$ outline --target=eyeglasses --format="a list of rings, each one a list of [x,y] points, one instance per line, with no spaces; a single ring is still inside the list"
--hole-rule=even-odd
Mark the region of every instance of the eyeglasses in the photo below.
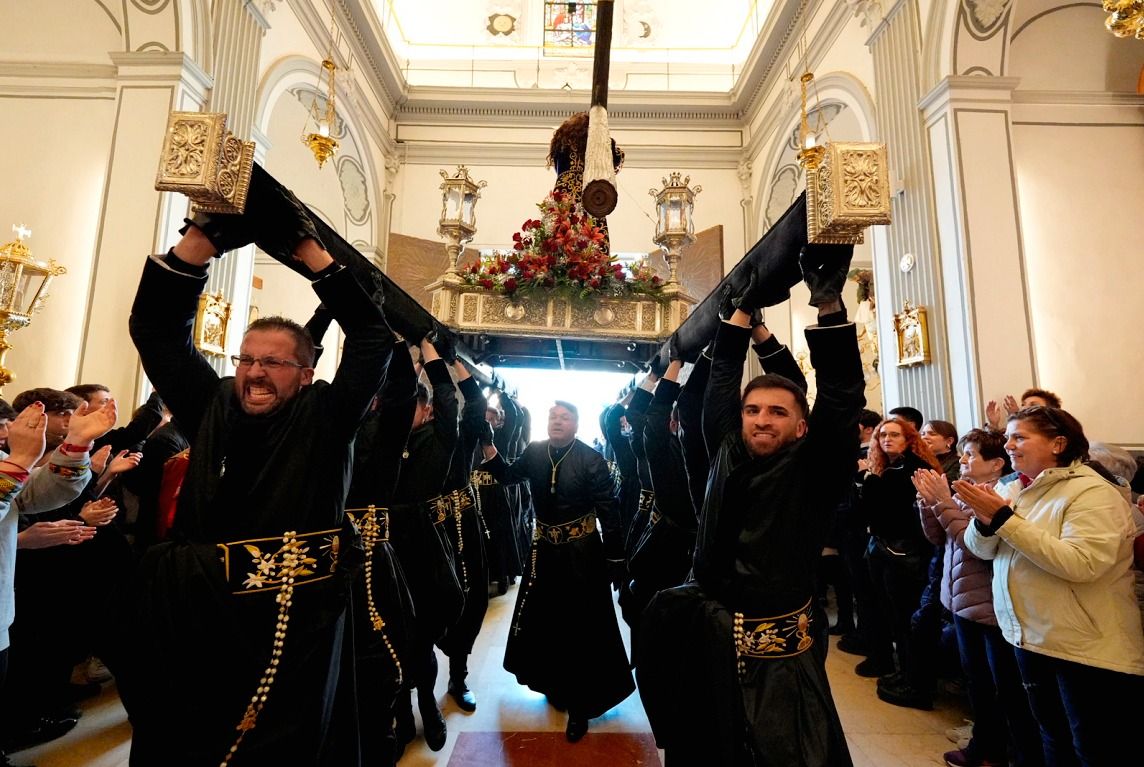
[[[256,357],[249,355],[232,355],[230,358],[233,364],[238,367],[252,367],[255,363],[259,363],[266,370],[276,370],[286,367],[302,369],[307,366],[291,360],[285,360],[272,357]]]

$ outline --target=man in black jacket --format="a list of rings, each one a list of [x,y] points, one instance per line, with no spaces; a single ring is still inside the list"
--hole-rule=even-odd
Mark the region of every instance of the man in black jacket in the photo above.
[[[851,478],[858,412],[864,403],[864,385],[854,326],[847,323],[840,296],[852,249],[810,247],[802,254],[803,270],[820,322],[806,331],[819,389],[812,412],[799,385],[780,375],[763,375],[751,381],[740,395],[743,366],[751,334],[751,310],[769,304],[766,286],[749,288],[718,329],[704,405],[703,426],[712,464],[697,539],[692,584],[658,593],[645,614],[638,672],[641,691],[657,740],[671,761],[686,763],[843,767],[851,763],[825,672],[820,627],[814,625],[815,566],[821,553],[824,522]],[[681,663],[680,648],[689,654]]]
[[[257,167],[245,215],[196,216],[170,253],[148,259],[131,312],[130,330],[146,371],[191,442],[190,463],[179,501],[173,540],[151,548],[141,565],[132,660],[139,665],[120,687],[134,728],[132,765],[274,764],[356,764],[357,754],[333,754],[327,733],[340,672],[348,583],[360,545],[351,526],[343,527],[355,432],[384,377],[395,340],[379,307],[322,246],[305,208]],[[283,318],[261,318],[248,329],[235,360],[236,376],[221,379],[194,346],[191,329],[211,258],[252,241],[278,258],[297,259],[312,276],[314,290],[345,332],[344,354],[333,382],[314,381],[314,344],[303,328]]]

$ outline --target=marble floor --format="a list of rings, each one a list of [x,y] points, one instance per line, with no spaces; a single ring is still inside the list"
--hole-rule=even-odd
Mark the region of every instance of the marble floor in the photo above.
[[[446,678],[439,678],[437,691],[450,731],[443,751],[430,752],[419,734],[400,762],[401,767],[500,767],[504,765],[618,766],[662,765],[662,754],[656,751],[638,694],[634,694],[603,717],[592,721],[589,735],[577,745],[563,740],[565,717],[546,704],[544,697],[522,687],[501,667],[507,631],[512,612],[515,588],[505,596],[492,600],[487,620],[471,661],[470,684],[478,695],[479,709],[473,714],[463,714],[445,694]],[[832,688],[856,767],[925,767],[945,764],[940,755],[954,747],[944,735],[946,729],[963,724],[967,711],[961,698],[942,693],[931,712],[896,707],[880,701],[875,694],[875,680],[858,677],[853,670],[860,658],[831,648],[827,663]],[[76,728],[59,740],[11,756],[14,764],[56,767],[126,767],[131,731],[111,682],[98,697],[83,703],[84,714]]]

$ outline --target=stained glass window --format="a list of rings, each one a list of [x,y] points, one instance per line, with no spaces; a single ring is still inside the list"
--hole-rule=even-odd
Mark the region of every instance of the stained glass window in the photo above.
[[[547,52],[582,52],[586,53],[594,47],[596,36],[596,24],[597,2],[552,2],[546,1],[544,5],[545,9],[544,46]]]

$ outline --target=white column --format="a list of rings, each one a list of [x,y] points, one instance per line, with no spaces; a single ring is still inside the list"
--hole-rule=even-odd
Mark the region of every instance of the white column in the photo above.
[[[918,104],[921,97],[919,28],[917,0],[898,0],[873,30],[867,44],[874,58],[877,123],[881,138],[888,146],[890,175],[896,191],[892,201],[892,223],[886,230],[887,247],[874,248],[881,373],[886,408],[907,404],[920,409],[926,418],[949,418],[952,414],[950,404],[950,361],[946,343],[942,278],[934,216],[934,197],[928,148]],[[927,308],[932,363],[908,368],[898,368],[893,318],[907,300]],[[899,268],[903,255],[912,254],[915,265],[907,272]]]
[[[978,76],[949,76],[921,101],[929,137],[938,214],[937,225],[941,246],[951,361],[953,366],[953,396],[957,423],[961,431],[980,424],[987,400],[1020,391],[1036,381],[1036,365],[1029,312],[1018,204],[1018,190],[1012,147],[1010,108],[1018,78]]]
[[[106,383],[124,402],[145,388],[137,356],[128,335],[127,319],[146,255],[167,250],[174,241],[176,226],[186,212],[185,198],[157,192],[154,187],[159,158],[169,112],[175,109],[194,111],[202,106],[211,79],[184,53],[152,51],[110,54],[117,69],[117,103],[97,237],[79,364],[79,380]]]

